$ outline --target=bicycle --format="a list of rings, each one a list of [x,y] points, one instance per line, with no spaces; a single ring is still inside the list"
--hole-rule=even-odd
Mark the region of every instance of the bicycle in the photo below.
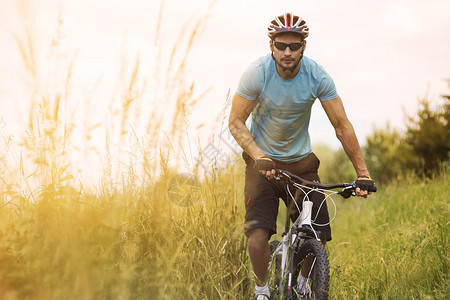
[[[329,283],[329,263],[327,253],[324,246],[320,241],[320,232],[313,228],[312,210],[313,202],[309,200],[308,195],[312,192],[320,192],[325,195],[324,200],[331,199],[331,195],[338,194],[346,198],[351,196],[355,196],[356,183],[322,184],[318,182],[310,181],[305,180],[289,172],[277,168],[275,179],[284,181],[289,195],[300,214],[290,227],[290,210],[286,208],[286,219],[285,228],[282,241],[271,241],[270,246],[271,254],[269,263],[268,276],[268,283],[271,290],[272,299],[286,299],[290,300],[305,299],[328,299]],[[304,294],[300,295],[297,292],[297,278],[304,263],[311,265],[305,284]],[[304,195],[302,203],[302,209],[300,210],[294,196],[289,188],[289,184],[303,191]],[[376,186],[369,192],[376,192]],[[339,188],[343,189],[339,191],[331,191]],[[331,221],[333,220],[336,214],[336,207],[334,204],[335,210],[335,214]]]

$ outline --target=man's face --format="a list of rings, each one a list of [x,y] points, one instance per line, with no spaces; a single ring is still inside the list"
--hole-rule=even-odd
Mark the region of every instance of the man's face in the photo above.
[[[277,35],[271,42],[270,47],[276,60],[284,69],[290,69],[298,64],[301,58],[301,55],[304,49],[305,49],[306,41],[302,41],[301,37],[299,35],[291,33],[285,33]],[[285,45],[292,45],[288,47]],[[281,49],[286,48],[283,50]]]

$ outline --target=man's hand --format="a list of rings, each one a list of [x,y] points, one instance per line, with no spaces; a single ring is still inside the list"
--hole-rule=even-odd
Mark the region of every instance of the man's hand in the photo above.
[[[268,179],[273,179],[276,173],[275,168],[276,166],[272,159],[266,156],[262,156],[255,159],[254,168],[259,170],[258,171],[263,175]]]
[[[357,180],[355,181],[356,187],[355,191],[357,196],[360,196],[365,198],[373,192],[376,192],[376,187],[374,181],[369,177],[371,176],[361,175],[363,176],[359,176]]]

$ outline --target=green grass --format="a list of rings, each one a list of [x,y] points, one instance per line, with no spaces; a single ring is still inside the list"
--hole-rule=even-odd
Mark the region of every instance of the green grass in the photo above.
[[[333,242],[328,244],[332,271],[331,289],[334,298],[339,299],[449,299],[450,294],[449,277],[449,215],[450,183],[447,176],[424,182],[414,181],[380,188],[378,193],[368,199],[354,199],[338,202],[338,214],[333,226]]]

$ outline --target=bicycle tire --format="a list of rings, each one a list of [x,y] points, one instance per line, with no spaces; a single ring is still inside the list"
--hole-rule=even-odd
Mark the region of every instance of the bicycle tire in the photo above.
[[[329,283],[329,263],[326,250],[320,242],[314,239],[308,239],[302,243],[296,252],[295,257],[297,264],[297,274],[299,274],[304,261],[307,257],[312,255],[315,259],[309,278],[308,277],[309,282],[308,287],[310,294],[298,299],[305,299],[324,300],[328,299]]]
[[[281,290],[279,290],[282,277],[281,270],[281,263],[282,257],[281,253],[278,253],[274,254],[274,252],[278,247],[281,243],[280,242],[275,240],[269,243],[271,256],[270,255],[269,267],[267,276],[268,282],[269,287],[273,296],[277,295],[280,291]]]

